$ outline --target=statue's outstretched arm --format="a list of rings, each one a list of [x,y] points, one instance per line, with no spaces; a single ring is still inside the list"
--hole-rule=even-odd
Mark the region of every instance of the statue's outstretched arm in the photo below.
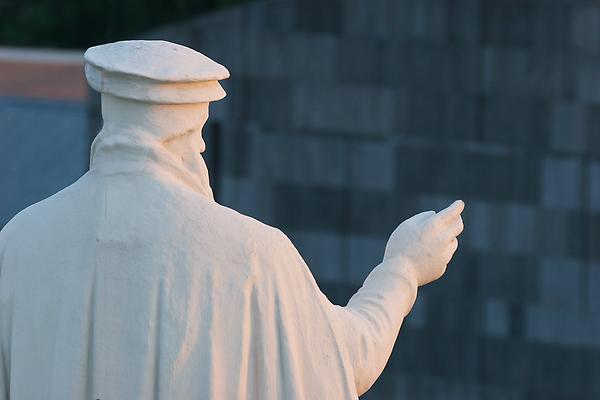
[[[447,265],[458,246],[457,236],[462,232],[463,224],[460,215],[464,207],[463,201],[458,201],[439,213],[431,211],[419,214],[402,223],[392,234],[386,246],[384,260],[369,275],[362,286],[345,307],[336,307],[337,319],[343,327],[343,336],[353,364],[357,391],[360,396],[371,387],[383,370],[389,358],[403,320],[411,309],[416,298],[417,288],[441,277],[445,271]]]

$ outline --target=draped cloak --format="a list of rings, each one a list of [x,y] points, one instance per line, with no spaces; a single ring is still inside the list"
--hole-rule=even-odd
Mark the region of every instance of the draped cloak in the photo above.
[[[355,399],[372,385],[385,367],[403,319],[414,304],[417,285],[402,264],[408,261],[400,257],[380,263],[345,307],[334,305],[321,293],[307,266],[287,237],[280,231],[214,202],[205,165],[199,153],[178,154],[147,132],[102,132],[93,143],[90,170],[71,186],[17,214],[0,233],[0,400],[131,399],[263,399]]]

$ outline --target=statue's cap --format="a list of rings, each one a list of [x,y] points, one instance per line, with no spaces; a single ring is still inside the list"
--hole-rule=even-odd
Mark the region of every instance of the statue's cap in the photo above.
[[[110,43],[89,48],[84,55],[86,77],[91,87],[100,92],[150,103],[177,104],[209,102],[221,99],[226,95],[218,80],[229,78],[229,72],[225,67],[193,49],[166,41],[144,40],[132,40]]]

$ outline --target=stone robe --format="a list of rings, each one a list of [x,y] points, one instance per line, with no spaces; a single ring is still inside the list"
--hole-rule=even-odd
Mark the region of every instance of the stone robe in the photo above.
[[[283,232],[214,202],[205,165],[199,154],[179,154],[144,132],[101,133],[93,145],[90,171],[71,186],[19,213],[0,233],[0,400],[129,399],[287,399],[355,399],[372,385],[385,366],[403,320],[416,298],[415,279],[401,272],[402,258],[379,264],[345,307],[334,305],[322,294],[303,259]]]

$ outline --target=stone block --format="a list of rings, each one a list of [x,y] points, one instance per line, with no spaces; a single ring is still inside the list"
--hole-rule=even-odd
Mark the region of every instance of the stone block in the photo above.
[[[463,185],[463,191],[467,193],[472,197],[477,199],[503,201],[512,200],[515,195],[515,165],[516,157],[509,153],[489,153],[481,151],[474,151],[467,154],[462,172],[464,177],[466,177],[466,181]]]
[[[414,51],[410,45],[405,43],[392,40],[383,40],[381,47],[381,82],[386,85],[399,86],[404,91],[412,86],[422,86],[421,82],[412,82],[414,77],[412,73],[412,63],[418,61],[410,54]]]
[[[483,71],[483,59],[480,47],[474,46],[461,45],[451,46],[445,45],[445,57],[444,80],[441,89],[447,92],[455,94],[456,93],[461,94],[478,95],[482,93]]]
[[[197,33],[198,30],[216,31],[225,30],[234,30],[240,27],[247,15],[245,6],[234,8],[217,10],[216,12],[208,13],[196,17],[189,21],[189,25],[186,26],[187,30],[192,32],[190,33]],[[175,28],[175,33],[180,32],[185,30]]]
[[[548,102],[521,97],[503,96],[494,96],[486,98],[482,105],[483,119],[483,140],[489,143],[501,144],[526,147],[545,148],[548,135],[550,116],[550,107]]]
[[[428,329],[441,333],[455,333],[473,336],[480,334],[482,323],[484,317],[482,308],[480,304],[472,299],[465,296],[440,296],[435,293],[437,287],[442,287],[441,282],[437,282],[429,286],[420,289],[421,292],[427,294],[429,300],[427,304],[427,313]],[[446,276],[443,283],[448,284]]]
[[[293,30],[295,19],[295,9],[292,2],[282,1],[271,1],[267,2],[252,2],[238,6],[237,8],[242,8],[243,22],[249,29],[254,31],[261,30],[278,33],[287,33]]]
[[[488,400],[526,400],[531,399],[526,392],[526,390],[521,387],[515,386],[510,386],[498,384],[484,384],[481,393],[481,398]]]
[[[589,181],[588,185],[589,191],[589,207],[593,213],[600,214],[600,162],[591,162],[589,166]]]
[[[444,50],[437,46],[420,46],[413,45],[405,47],[404,54],[406,58],[403,62],[406,63],[407,75],[401,78],[407,81],[409,89],[418,91],[422,90],[433,91],[441,87],[444,81],[446,63],[444,57]],[[393,74],[394,66],[391,66]]]
[[[464,192],[465,185],[464,181],[466,161],[463,153],[448,149],[434,148],[418,148],[410,146],[402,146],[398,148],[397,163],[397,187],[405,193],[435,194],[454,195],[460,197]]]
[[[406,0],[400,1],[376,0],[367,2],[351,0],[342,2],[342,12],[344,23],[344,33],[350,36],[358,36],[380,38],[391,38],[395,41],[402,40],[418,40],[441,43],[446,39],[448,30],[448,18],[446,10],[447,4],[446,0]]]
[[[361,37],[350,37],[341,39],[339,44],[337,56],[337,62],[335,70],[335,78],[341,82],[360,83],[379,83],[381,79],[382,63],[382,44],[380,40]]]
[[[407,376],[396,373],[394,376],[394,392],[395,396],[390,399],[399,400],[408,398],[408,388],[410,384]]]
[[[587,292],[589,299],[589,304],[588,306],[590,311],[595,314],[600,314],[600,263],[596,262],[590,264],[589,269],[589,274],[587,282],[588,285]]]
[[[341,10],[342,0],[334,0],[326,2],[315,0],[304,0],[302,1],[293,3],[295,7],[296,25],[297,29],[301,31],[318,32],[338,33],[342,32],[342,26],[343,20]]]
[[[513,338],[520,339],[522,340],[525,336],[525,329],[526,323],[525,310],[524,303],[515,303],[509,304],[510,320],[510,336]]]
[[[529,149],[520,149],[513,154],[511,164],[510,173],[512,184],[510,187],[508,197],[510,201],[530,205],[534,205],[538,206],[540,202],[541,184],[539,178],[542,167],[542,157],[540,153],[530,151]]]
[[[425,90],[430,91],[434,91],[442,88],[446,75],[445,71],[448,66],[446,59],[446,48],[438,45],[410,43],[406,44],[390,41],[384,43],[382,50],[382,76],[383,82],[398,85],[411,90],[418,91]]]
[[[349,180],[348,184],[352,187],[367,190],[387,192],[393,191],[395,184],[395,148],[391,142],[387,140],[370,141],[365,140],[352,141],[350,154],[351,160],[351,164]]]
[[[596,369],[597,361],[592,361],[599,357],[598,351],[589,348],[581,349],[570,346],[557,346],[547,343],[542,344],[535,344],[531,346],[531,356],[530,369],[528,389],[531,398],[543,398],[568,399],[591,398],[588,384]]]
[[[570,216],[567,212],[562,212],[555,210],[545,209],[540,209],[538,213],[535,239],[536,237],[536,249],[538,254],[542,254],[556,256],[567,256],[569,253],[568,241],[571,233],[569,224]]]
[[[412,117],[411,112],[412,102],[411,100],[412,94],[402,89],[398,89],[393,92],[394,98],[393,121],[393,133],[402,136],[407,136],[411,134],[410,126]]]
[[[511,387],[522,387],[528,385],[530,378],[531,351],[530,350],[531,345],[521,339],[511,338],[506,339],[486,338],[482,341],[481,356],[482,360],[479,372],[483,375],[487,377],[486,382],[491,383],[495,386],[500,385],[505,388],[505,396],[511,392]],[[514,397],[505,397],[511,399]],[[510,364],[510,368],[506,367]],[[490,393],[486,391],[485,394]]]
[[[478,383],[446,378],[442,378],[438,376],[419,375],[421,376],[412,376],[407,385],[406,392],[408,395],[403,398],[417,399],[440,400],[474,400],[482,398],[481,387]]]
[[[254,156],[252,166],[253,176],[265,181],[270,182],[304,185],[317,185],[337,188],[341,188],[350,183],[350,176],[347,170],[347,166],[351,152],[351,144],[339,137],[327,137],[274,133],[263,133],[255,135],[251,148],[252,154],[260,154],[259,158]]]
[[[392,130],[394,103],[393,90],[369,85],[346,85],[314,84],[306,82],[299,82],[294,86],[293,103],[294,116],[293,124],[296,129],[312,129],[354,134],[386,135]]]
[[[573,45],[577,48],[586,51],[597,52],[600,39],[600,7],[596,4],[590,3],[592,4],[579,4],[574,7],[571,17],[572,21],[571,27],[572,25],[571,37]]]
[[[273,185],[273,197],[272,208],[276,225],[282,229],[338,232],[345,231],[348,224],[347,208],[349,200],[346,191],[317,186],[301,186],[288,183]]]
[[[517,204],[508,204],[501,209],[500,220],[496,222],[502,227],[501,236],[498,241],[504,251],[509,254],[524,254],[522,255],[532,254],[535,250],[535,230],[537,219],[536,210],[533,206]]]
[[[538,299],[537,291],[538,287],[539,273],[536,261],[532,257],[516,256],[511,256],[498,252],[492,257],[489,256],[490,253],[483,253],[474,257],[472,261],[474,264],[475,285],[472,285],[483,295],[509,304],[530,302]]]
[[[473,94],[479,92],[481,77],[481,61],[480,50],[474,47],[455,45],[450,46],[416,42],[402,43],[391,41],[385,41],[382,47],[382,82],[393,85],[397,85],[415,92],[423,91],[443,93],[453,93],[457,92]]]
[[[592,252],[592,258],[596,246],[590,246],[590,243],[594,243],[594,215],[577,212],[571,212],[547,209],[539,211],[538,220],[538,231],[536,235],[538,253],[556,256],[565,256],[579,258],[588,252]]]
[[[387,240],[382,237],[358,235],[351,235],[346,238],[347,242],[346,247],[347,251],[348,269],[348,273],[345,280],[350,284],[360,286],[372,270],[374,268],[382,262],[385,248]]]
[[[595,245],[600,242],[600,215],[593,214],[588,218],[590,218],[589,225],[590,227],[588,241],[591,245],[589,247],[590,258],[595,261],[600,261],[600,246]]]
[[[481,105],[480,100],[476,97],[472,96],[450,95],[443,98],[442,113],[443,126],[440,134],[444,137],[449,139],[470,140],[474,140],[480,135],[479,128],[480,130]]]
[[[320,232],[314,232],[302,230],[291,230],[289,234],[290,239],[296,247],[318,282],[340,282],[344,280],[342,262],[344,259],[342,252],[344,248],[342,236],[334,233]]]
[[[484,3],[483,8],[483,35],[485,43],[490,43],[496,45],[514,45],[529,46],[532,42],[532,26],[533,4],[526,2],[507,2],[489,1]]]
[[[473,198],[498,202],[502,201],[517,202],[526,204],[536,202],[538,193],[537,184],[538,174],[534,157],[521,153],[507,150],[495,151],[489,151],[482,148],[464,153],[464,170],[460,173],[458,182],[463,194]]]
[[[249,78],[268,79],[283,79],[288,76],[290,65],[290,42],[291,34],[279,34],[268,32],[261,30],[247,30],[243,32],[244,36],[243,46],[240,52],[242,56],[245,76]]]
[[[597,333],[600,328],[600,318],[595,314],[587,314],[549,307],[545,307],[537,305],[531,305],[527,307],[526,316],[527,323],[526,328],[527,338],[532,341],[537,341],[541,343],[563,346],[567,346],[573,348],[590,347],[596,349],[600,348],[600,340]]]
[[[418,137],[441,137],[445,129],[444,122],[444,99],[435,92],[416,92],[411,94],[409,101],[409,123],[408,130],[409,134]]]
[[[571,33],[573,25],[572,14],[572,6],[566,2],[547,2],[542,5],[534,5],[533,13],[532,28],[533,39],[532,44],[534,49],[539,50],[561,51],[568,52],[572,48]]]
[[[531,205],[539,203],[540,191],[539,174],[540,176],[540,165],[539,156],[526,151],[517,151],[502,155],[498,154],[485,163],[490,165],[488,171],[486,186],[488,193],[495,193],[493,198],[498,199],[503,199],[507,201]],[[499,186],[495,189],[492,186],[494,183]]]
[[[586,125],[586,140],[585,151],[590,154],[596,156],[600,156],[600,135],[597,133],[600,132],[600,106],[587,106]]]
[[[577,309],[580,305],[582,296],[583,276],[583,267],[579,261],[574,259],[560,258],[555,257],[551,258],[543,258],[540,265],[539,272],[538,293],[540,297],[539,301],[542,306],[550,307],[556,309]]]
[[[553,149],[579,153],[585,151],[586,141],[586,110],[583,105],[575,103],[565,103],[562,102],[553,104],[552,113],[551,145]]]
[[[343,24],[343,34],[350,36],[373,37],[383,37],[387,35],[389,30],[390,4],[390,0],[374,0],[367,2],[360,0],[343,0],[341,9]]]
[[[445,5],[447,8],[447,32],[448,40],[453,43],[462,43],[470,45],[479,45],[480,41],[483,22],[481,18],[481,9],[485,3],[477,0],[462,0],[458,1],[447,1]]]
[[[490,250],[494,244],[492,236],[493,231],[492,210],[489,204],[481,201],[469,201],[462,216],[465,226],[463,234],[464,240],[461,240],[461,246],[465,246],[467,249],[480,252],[485,252]]]
[[[575,98],[582,102],[596,105],[600,104],[600,72],[598,69],[599,56],[595,55],[582,54],[572,61],[573,65],[572,70],[572,78],[575,82],[574,86]]]
[[[245,106],[240,116],[242,120],[248,121],[252,121],[264,128],[289,128],[291,124],[292,108],[292,92],[291,83],[285,80],[261,79],[244,80],[241,89],[241,94],[245,101]]]
[[[250,164],[253,156],[248,150],[252,145],[252,141],[255,134],[251,126],[232,124],[223,124],[219,132],[213,132],[213,141],[218,141],[221,148],[219,152],[220,156],[219,165],[219,176],[224,175],[236,177],[248,177],[251,173]],[[215,149],[211,150],[207,142],[207,151],[215,151]],[[209,171],[209,174],[216,171]]]
[[[567,231],[565,237],[566,241],[567,255],[570,257],[579,258],[586,257],[589,251],[589,245],[588,241],[590,236],[589,232],[590,218],[591,214],[577,211],[578,212],[567,212]]]
[[[361,190],[392,191],[395,182],[394,177],[394,150],[392,145],[385,141],[365,141],[351,142],[340,136],[315,136],[275,133],[259,133],[254,136],[252,143],[252,153],[262,155],[252,159],[252,175],[268,181],[306,185],[319,185],[337,188],[350,187]]]
[[[354,190],[348,193],[346,208],[348,206],[349,218],[347,229],[354,233],[369,235],[388,237],[399,224],[407,218],[420,211],[417,197],[398,193],[389,194],[387,193],[363,190]]]
[[[289,55],[288,64],[288,70],[286,74],[290,79],[299,80],[330,81],[335,79],[339,74],[344,72],[340,68],[337,57],[339,40],[336,36],[329,34],[302,32],[297,32],[289,37],[287,53]]]
[[[454,332],[450,333],[444,332],[436,333],[428,337],[422,334],[424,332],[418,332],[420,341],[425,340],[428,345],[426,350],[423,346],[417,345],[417,356],[424,358],[424,370],[421,374],[428,374],[441,377],[455,381],[474,381],[477,377],[481,368],[481,352],[480,341],[475,336],[461,332]],[[410,398],[419,398],[411,396]]]
[[[447,10],[448,2],[445,0],[406,0],[402,1],[388,1],[389,5],[387,9],[387,37],[391,38],[395,41],[404,41],[411,42],[416,41],[432,43],[443,43],[448,36],[448,23],[449,25]]]
[[[563,158],[549,157],[544,160],[542,172],[542,205],[548,209],[568,210],[572,211],[581,209],[581,185],[582,171],[581,160],[574,158]]]
[[[447,27],[446,0],[420,0],[411,2],[412,13],[410,21],[410,36],[415,39],[421,39],[431,42],[442,43],[446,37]]]
[[[428,362],[425,349],[419,352],[417,346],[419,339],[426,338],[431,339],[431,333],[429,330],[403,329],[401,333],[403,340],[398,340],[388,363],[388,368],[396,373],[426,373]]]
[[[533,97],[557,97],[564,94],[564,79],[563,60],[559,54],[544,51],[534,52],[529,49],[521,47],[507,47],[503,48],[487,46],[484,50],[483,57],[483,72],[484,90],[486,94],[522,95]]]

